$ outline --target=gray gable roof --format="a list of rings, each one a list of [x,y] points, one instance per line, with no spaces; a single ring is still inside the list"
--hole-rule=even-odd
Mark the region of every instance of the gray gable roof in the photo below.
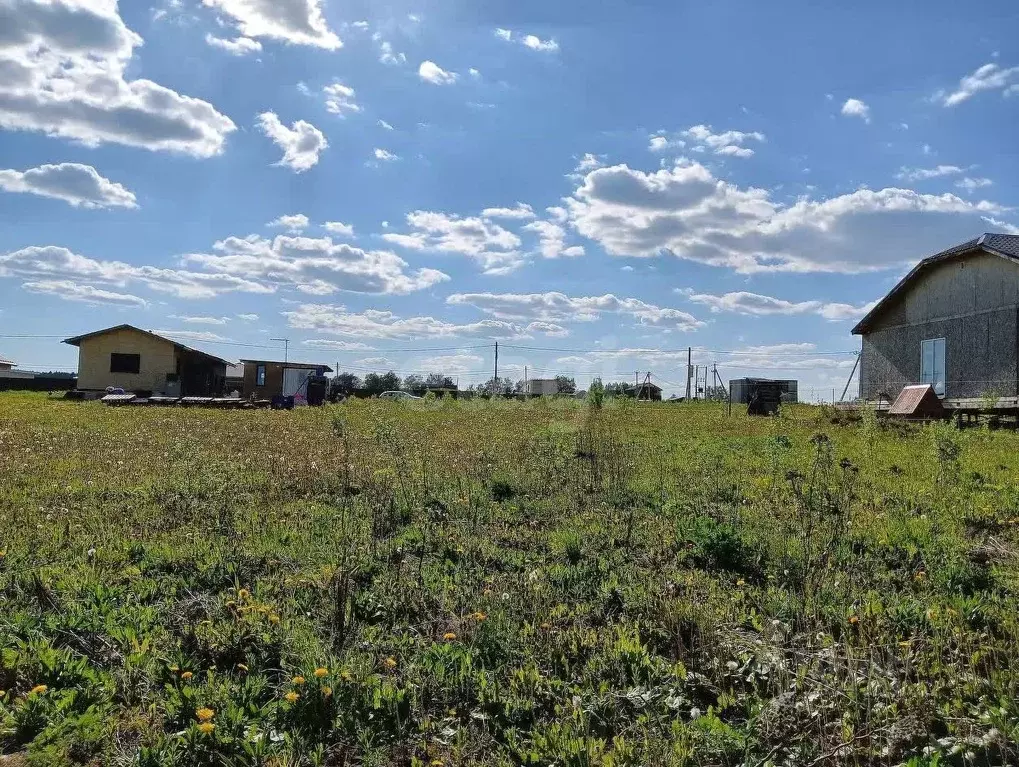
[[[861,335],[869,332],[874,322],[889,305],[926,271],[934,265],[950,259],[967,257],[979,253],[988,253],[1019,263],[1019,235],[986,233],[981,236],[925,258],[910,270],[892,289],[852,330],[853,335]]]

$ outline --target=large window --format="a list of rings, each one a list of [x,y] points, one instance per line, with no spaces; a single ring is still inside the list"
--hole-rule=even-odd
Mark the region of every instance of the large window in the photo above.
[[[256,386],[261,387],[265,386],[266,376],[266,365],[258,365],[256,369]]]
[[[921,341],[921,370],[920,383],[931,384],[939,397],[944,397],[946,393],[946,361],[945,338],[927,340]]]
[[[140,371],[140,354],[111,353],[110,360],[110,372],[115,373],[138,374]]]

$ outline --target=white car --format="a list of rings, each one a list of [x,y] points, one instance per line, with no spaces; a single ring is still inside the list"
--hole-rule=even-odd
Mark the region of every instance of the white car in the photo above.
[[[394,400],[398,401],[415,400],[419,400],[421,398],[404,391],[387,391],[379,394],[380,399]]]

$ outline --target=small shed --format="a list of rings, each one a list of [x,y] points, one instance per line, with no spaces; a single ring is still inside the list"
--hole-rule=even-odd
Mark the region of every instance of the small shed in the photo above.
[[[933,386],[929,384],[908,385],[903,388],[889,410],[887,415],[915,419],[941,418],[944,414],[944,407]]]
[[[249,399],[271,399],[277,396],[294,396],[300,399],[302,391],[306,393],[306,386],[309,378],[333,372],[331,367],[318,363],[310,363],[244,359],[239,361],[244,365],[242,397]]]
[[[648,381],[649,382],[643,382],[638,386],[627,386],[624,390],[625,396],[643,401],[662,401],[662,388]]]
[[[749,404],[758,388],[763,386],[769,389],[777,390],[779,402],[783,404],[798,402],[798,381],[789,379],[773,379],[747,377],[729,380],[729,390],[731,401],[737,404]]]

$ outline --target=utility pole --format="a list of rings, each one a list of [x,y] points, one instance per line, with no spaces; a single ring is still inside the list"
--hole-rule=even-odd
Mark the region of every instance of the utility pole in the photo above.
[[[852,381],[854,375],[860,362],[860,354],[857,354],[855,363],[846,384],[839,401],[844,401],[846,394]]]
[[[686,373],[686,400],[689,400],[691,395],[691,384],[690,380],[692,361],[692,347],[688,347],[688,361]]]
[[[291,339],[285,338],[272,338],[268,340],[284,342],[285,346],[285,357],[284,364],[286,365],[288,362],[288,354],[289,340]]]
[[[493,388],[496,389],[498,388],[498,366],[499,346],[496,340],[494,350],[494,373]],[[495,393],[493,390],[493,394]]]

